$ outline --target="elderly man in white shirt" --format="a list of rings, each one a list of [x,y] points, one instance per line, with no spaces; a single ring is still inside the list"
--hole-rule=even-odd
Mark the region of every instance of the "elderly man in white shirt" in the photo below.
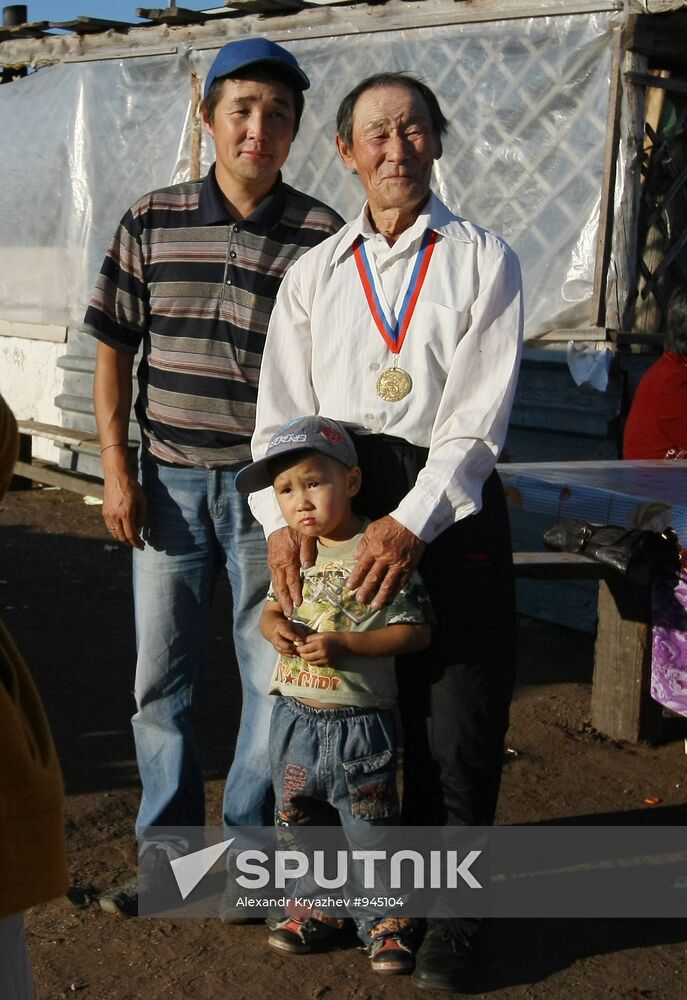
[[[357,566],[349,580],[363,602],[384,605],[418,566],[433,600],[437,623],[430,652],[398,663],[405,755],[403,822],[412,825],[489,825],[494,820],[515,667],[515,609],[509,528],[502,488],[494,467],[506,434],[517,378],[522,340],[521,272],[515,255],[502,239],[455,215],[429,190],[433,164],[440,156],[447,122],[432,91],[412,76],[390,73],[367,78],[344,98],[337,115],[337,147],[344,165],[357,174],[368,196],[359,217],[294,263],[283,282],[270,323],[260,380],[253,454],[262,458],[272,431],[290,419],[316,412],[344,423],[353,432],[364,477],[358,509],[373,519],[359,545]],[[430,923],[417,959],[414,982],[427,989],[459,990],[471,965],[477,920],[456,918]],[[300,567],[314,561],[308,541],[285,528],[270,490],[252,496],[251,507],[266,530],[275,593],[286,613],[301,602]]]

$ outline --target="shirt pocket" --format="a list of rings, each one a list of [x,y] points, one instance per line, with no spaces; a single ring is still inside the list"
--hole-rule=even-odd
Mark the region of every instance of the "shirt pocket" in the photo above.
[[[387,749],[373,755],[347,762],[342,762],[350,799],[352,817],[366,821],[391,819],[399,814],[399,805],[396,781],[396,758],[392,750]]]
[[[470,314],[468,310],[448,307],[439,303],[425,300],[418,302],[407,336],[412,349],[421,353],[425,370],[436,379],[445,378],[452,363],[459,344],[470,326]],[[413,342],[413,328],[421,333]]]

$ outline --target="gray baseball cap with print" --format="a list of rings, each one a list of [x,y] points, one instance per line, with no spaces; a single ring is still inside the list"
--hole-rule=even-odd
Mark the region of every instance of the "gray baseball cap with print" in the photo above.
[[[358,461],[354,443],[345,428],[335,421],[319,415],[295,418],[281,427],[274,433],[267,447],[265,457],[246,466],[238,473],[235,482],[236,489],[243,493],[255,492],[272,485],[273,478],[268,464],[276,457],[294,452],[314,450],[337,460],[349,469],[355,467]]]

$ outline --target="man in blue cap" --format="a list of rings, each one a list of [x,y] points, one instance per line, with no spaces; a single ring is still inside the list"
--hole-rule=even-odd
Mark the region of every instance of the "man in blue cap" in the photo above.
[[[111,537],[132,547],[137,640],[136,711],[132,721],[143,794],[135,830],[140,839],[155,827],[203,827],[205,818],[202,772],[197,754],[193,714],[196,685],[205,667],[211,601],[218,574],[226,568],[233,595],[234,643],[243,689],[241,724],[223,801],[226,826],[271,824],[272,808],[267,742],[271,703],[265,692],[275,657],[257,627],[269,580],[264,535],[233,481],[249,460],[263,342],[276,293],[289,264],[340,228],[343,220],[328,207],[283,183],[280,173],[298,129],[309,80],[289,51],[265,38],[234,41],[222,47],[209,70],[201,106],[202,125],[215,142],[216,160],[205,179],[178,184],[146,195],[125,214],[106,255],[85,320],[85,329],[98,339],[94,392],[104,477],[103,517]],[[138,480],[127,463],[127,446],[134,356],[141,347],[136,412],[142,441]],[[137,913],[140,884],[136,879],[100,898],[107,912]],[[167,866],[167,857],[155,849],[156,864]]]

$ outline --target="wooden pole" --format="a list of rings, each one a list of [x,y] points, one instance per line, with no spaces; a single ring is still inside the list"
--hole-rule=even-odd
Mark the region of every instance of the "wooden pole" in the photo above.
[[[201,154],[202,124],[200,116],[201,90],[201,78],[193,72],[191,77],[192,85],[191,130],[190,162],[189,167],[190,180],[200,179],[201,169]]]
[[[607,279],[612,243],[615,182],[620,130],[620,116],[622,92],[621,64],[622,56],[622,38],[621,29],[617,28],[614,32],[610,86],[603,174],[594,279],[593,320],[597,326],[606,327],[606,307],[605,303]]]

